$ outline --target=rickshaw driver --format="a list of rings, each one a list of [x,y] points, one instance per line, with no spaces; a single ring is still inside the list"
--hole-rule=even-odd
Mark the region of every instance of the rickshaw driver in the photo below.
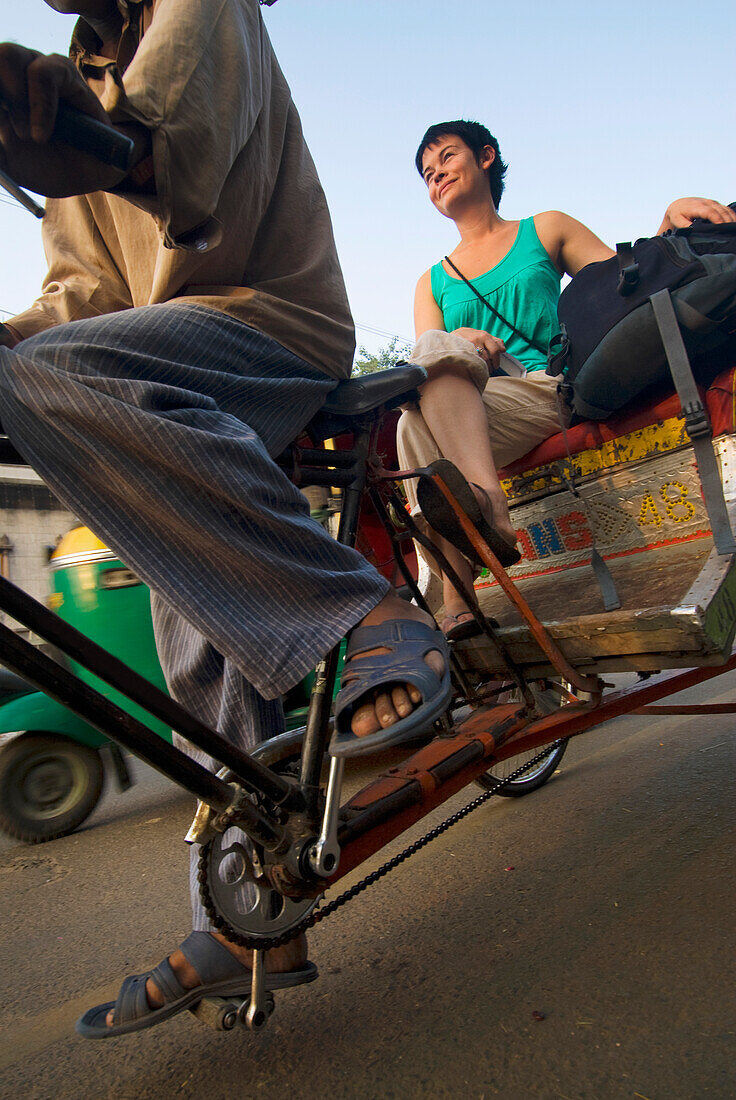
[[[160,658],[172,695],[244,749],[280,730],[280,696],[350,629],[357,653],[345,666],[355,678],[342,705],[343,724],[359,737],[402,722],[408,736],[443,711],[449,692],[446,646],[430,617],[403,601],[359,554],[334,542],[309,516],[304,499],[272,461],[318,410],[331,389],[350,373],[354,336],[325,200],[255,0],[45,0],[56,11],[78,14],[70,59],[42,56],[11,43],[0,46],[0,166],[21,185],[49,196],[43,234],[50,269],[40,299],[0,330],[0,416],[10,438],[58,496],[149,584]],[[158,969],[125,981],[116,1004],[91,1008],[77,1027],[85,1036],[101,1038],[154,1025],[188,1006],[194,986],[214,995],[242,977],[243,993],[250,989],[249,954],[211,932],[192,874],[193,933]],[[128,176],[50,139],[59,98],[126,132],[135,142],[135,166]],[[294,984],[308,967],[304,937],[268,954],[269,987]]]

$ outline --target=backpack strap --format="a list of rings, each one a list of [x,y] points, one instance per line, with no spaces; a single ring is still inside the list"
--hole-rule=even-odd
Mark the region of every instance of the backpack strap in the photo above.
[[[515,326],[496,310],[494,306],[480,293],[471,281],[467,279],[447,255],[444,259],[460,278],[473,292],[476,296],[490,311],[496,319],[501,321],[506,326],[517,336],[530,346],[544,355],[548,355],[548,349],[544,347],[518,330]]]
[[[577,477],[568,439],[562,386],[558,383],[556,392],[558,416],[568,459],[568,475],[563,474],[563,479],[569,491],[581,504],[585,510],[593,540],[591,555],[591,567],[599,587],[605,611],[611,611],[622,607],[613,577],[607,564],[595,545],[595,528],[587,501],[581,494],[576,485]]]
[[[692,443],[706,507],[712,530],[714,544],[719,555],[736,554],[736,546],[725,501],[720,473],[712,442],[712,429],[707,411],[701,401],[669,291],[665,289],[653,294],[650,299],[672,376],[682,407],[687,431]]]

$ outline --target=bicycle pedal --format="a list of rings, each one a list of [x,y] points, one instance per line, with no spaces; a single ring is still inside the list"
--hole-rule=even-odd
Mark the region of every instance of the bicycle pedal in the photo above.
[[[203,1024],[217,1031],[228,1031],[234,1029],[238,1024],[238,1014],[243,1003],[241,998],[206,997],[188,1010]]]
[[[260,1005],[252,1006],[250,997],[232,997],[228,998],[216,997],[203,998],[199,1003],[188,1010],[201,1023],[217,1031],[229,1031],[239,1028],[246,1028],[253,1031],[259,1031],[265,1026],[275,1008],[275,1001],[272,992],[266,992]]]

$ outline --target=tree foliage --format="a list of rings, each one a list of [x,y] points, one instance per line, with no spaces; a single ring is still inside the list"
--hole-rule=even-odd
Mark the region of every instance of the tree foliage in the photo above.
[[[352,376],[355,377],[394,367],[398,362],[408,360],[412,350],[412,345],[399,342],[399,337],[393,337],[387,345],[379,350],[376,354],[371,354],[363,345],[359,349],[353,367]]]

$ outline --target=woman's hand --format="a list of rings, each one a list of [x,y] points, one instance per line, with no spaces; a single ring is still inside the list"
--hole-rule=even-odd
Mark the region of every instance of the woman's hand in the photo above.
[[[500,354],[507,349],[503,341],[482,330],[477,330],[470,328],[460,328],[452,331],[454,335],[458,335],[468,340],[474,345],[479,356],[485,361],[489,368],[489,373],[493,374],[498,369]]]
[[[669,230],[688,227],[696,219],[701,219],[717,224],[731,223],[736,222],[736,214],[731,208],[711,199],[695,197],[685,197],[674,201],[668,206],[657,235],[660,235]]]

